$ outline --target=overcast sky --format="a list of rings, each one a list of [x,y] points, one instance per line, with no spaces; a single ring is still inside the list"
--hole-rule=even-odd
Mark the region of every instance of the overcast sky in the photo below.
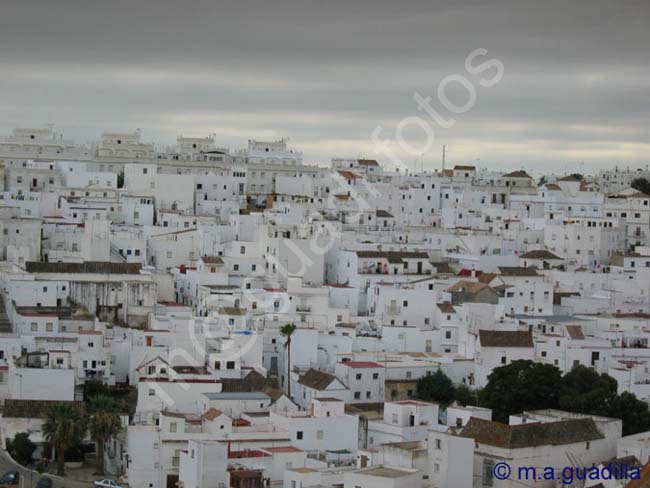
[[[291,146],[304,152],[306,161],[325,163],[333,157],[359,156],[389,159],[370,138],[377,125],[390,150],[406,163],[419,168],[418,148],[425,148],[424,167],[440,167],[442,143],[447,145],[448,163],[472,163],[504,169],[554,170],[599,169],[616,165],[638,167],[650,164],[650,0],[421,0],[312,1],[80,0],[0,0],[0,132],[7,133],[15,126],[41,126],[51,122],[68,137],[84,143],[98,138],[102,132],[142,129],[144,139],[162,145],[173,143],[177,135],[202,136],[214,133],[219,146],[244,147],[248,139],[289,138]],[[448,75],[464,75],[476,92],[476,103],[467,113],[451,114],[438,99],[437,86]],[[482,87],[478,81],[495,76],[495,68],[474,76],[465,70],[465,57],[478,47],[489,51],[476,59],[474,66],[495,57],[504,64],[503,78],[496,86]],[[431,106],[445,118],[455,117],[454,127],[444,128],[418,109],[413,93],[432,97]],[[452,82],[445,93],[459,106],[468,101],[467,90]],[[406,119],[404,137],[412,151],[407,152],[395,141],[396,127]],[[434,140],[412,118],[421,116]]]

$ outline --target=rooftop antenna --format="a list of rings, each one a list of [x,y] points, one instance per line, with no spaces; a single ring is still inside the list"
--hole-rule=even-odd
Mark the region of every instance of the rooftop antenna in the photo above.
[[[445,170],[446,152],[446,145],[443,145],[442,156],[442,168],[443,172]]]

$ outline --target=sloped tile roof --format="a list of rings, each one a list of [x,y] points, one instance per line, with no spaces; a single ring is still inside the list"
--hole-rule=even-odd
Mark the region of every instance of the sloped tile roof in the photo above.
[[[507,331],[485,330],[479,330],[479,335],[481,346],[486,347],[501,347],[512,348],[516,347],[523,348],[533,348],[533,342],[532,333],[528,331]]]
[[[332,382],[336,380],[336,376],[316,370],[310,369],[299,378],[298,382],[303,385],[316,390],[325,390]]]
[[[509,425],[472,417],[461,433],[459,437],[472,438],[478,443],[509,449],[517,449],[548,445],[565,445],[602,439],[604,438],[597,428],[595,422],[590,418],[574,419],[545,423],[538,422],[515,425]]]
[[[563,259],[559,257],[547,250],[532,250],[520,255],[520,258],[533,259],[551,259],[559,260]]]
[[[141,269],[141,263],[120,263],[93,261],[89,261],[81,263],[65,263],[43,262],[26,262],[26,270],[31,273],[88,273],[111,274],[139,274]]]

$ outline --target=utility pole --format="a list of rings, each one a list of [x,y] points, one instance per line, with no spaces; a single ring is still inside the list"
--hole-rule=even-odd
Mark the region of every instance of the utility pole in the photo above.
[[[443,145],[442,156],[442,169],[444,172],[445,168],[446,152],[446,145]]]

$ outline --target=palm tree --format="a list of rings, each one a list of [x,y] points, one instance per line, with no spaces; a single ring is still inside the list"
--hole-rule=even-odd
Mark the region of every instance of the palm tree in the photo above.
[[[122,430],[120,418],[118,413],[119,409],[114,399],[106,395],[97,395],[91,398],[89,407],[91,413],[88,423],[88,429],[91,437],[95,442],[97,446],[97,475],[104,475],[104,454],[105,444],[109,441]]]
[[[57,474],[64,477],[65,471],[65,450],[80,443],[86,431],[85,418],[81,408],[73,404],[67,403],[58,403],[49,406],[45,412],[45,420],[42,428],[46,441],[50,443],[54,448],[56,452],[57,468]]]
[[[291,378],[291,337],[297,328],[295,324],[291,324],[287,323],[279,329],[282,336],[286,338],[284,346],[287,348],[287,393],[289,398],[291,398],[291,384],[290,386]]]

